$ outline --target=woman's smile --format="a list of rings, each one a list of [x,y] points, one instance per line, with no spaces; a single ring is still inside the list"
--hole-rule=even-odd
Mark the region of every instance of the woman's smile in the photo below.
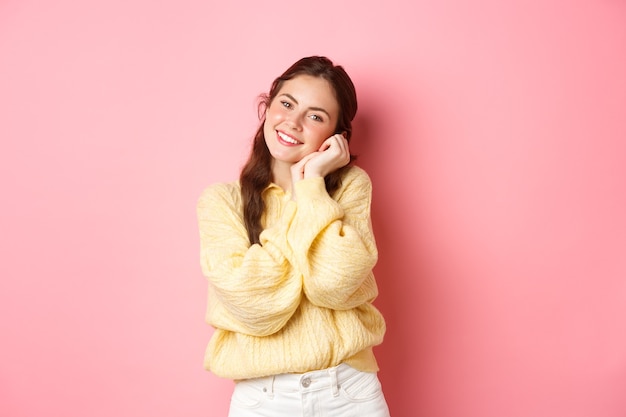
[[[303,143],[302,142],[287,134],[278,130],[277,129],[277,133],[278,141],[282,144],[286,146],[291,146],[300,145]]]

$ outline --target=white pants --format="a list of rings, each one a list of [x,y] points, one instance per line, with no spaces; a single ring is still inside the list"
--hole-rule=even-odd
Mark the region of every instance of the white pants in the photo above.
[[[376,373],[361,372],[345,364],[331,368],[299,374],[282,374],[268,377],[245,380],[236,383],[232,397],[228,417],[389,417],[389,410]]]

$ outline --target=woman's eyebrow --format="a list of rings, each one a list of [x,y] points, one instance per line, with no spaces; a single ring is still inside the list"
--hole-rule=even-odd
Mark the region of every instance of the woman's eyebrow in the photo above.
[[[325,108],[317,107],[311,107],[308,109],[315,111],[319,111],[324,113],[328,116],[329,120],[331,118],[329,112],[324,109]],[[298,102],[291,94],[287,93],[283,93],[279,95],[282,96],[286,96],[296,104],[300,104]]]

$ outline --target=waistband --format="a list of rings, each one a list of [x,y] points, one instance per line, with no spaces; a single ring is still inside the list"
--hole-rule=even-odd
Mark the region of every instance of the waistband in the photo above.
[[[290,373],[258,378],[249,379],[237,382],[240,384],[249,384],[257,387],[261,389],[269,395],[273,395],[274,392],[308,392],[322,390],[330,388],[334,396],[338,395],[341,384],[353,377],[358,375],[361,371],[359,371],[346,364],[343,363],[335,367],[298,374]]]

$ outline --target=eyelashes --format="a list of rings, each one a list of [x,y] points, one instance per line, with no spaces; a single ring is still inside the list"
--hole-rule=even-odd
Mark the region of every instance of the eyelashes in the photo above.
[[[317,122],[324,122],[325,120],[323,117],[318,114],[314,113],[307,116],[310,119]],[[285,108],[290,110],[293,109],[293,104],[288,101],[284,100],[280,101],[281,106]]]

